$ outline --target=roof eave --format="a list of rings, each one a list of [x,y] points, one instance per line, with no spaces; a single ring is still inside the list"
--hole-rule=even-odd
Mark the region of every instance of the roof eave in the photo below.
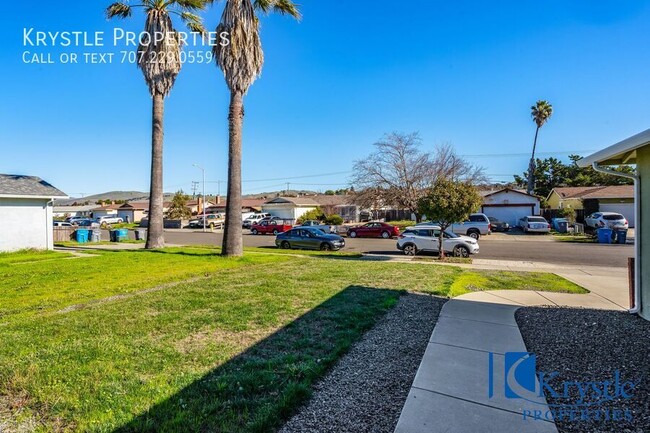
[[[587,167],[595,163],[602,165],[615,165],[636,164],[636,149],[643,147],[650,144],[650,129],[644,131],[586,157],[577,161],[578,166],[583,167]]]
[[[8,198],[31,199],[44,199],[51,200],[62,199],[66,199],[70,198],[69,196],[65,195],[60,196],[46,195],[29,195],[9,194],[0,194],[0,198]]]

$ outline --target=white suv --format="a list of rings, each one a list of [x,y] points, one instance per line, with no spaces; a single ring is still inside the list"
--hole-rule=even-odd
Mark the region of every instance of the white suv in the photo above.
[[[243,228],[249,228],[254,224],[259,222],[265,218],[271,217],[271,214],[267,213],[256,213],[243,220],[242,224]]]
[[[597,212],[590,215],[585,218],[585,222],[587,226],[593,229],[604,228],[620,229],[627,230],[629,226],[627,219],[622,215],[618,213],[610,212]]]
[[[110,224],[119,224],[123,222],[123,218],[116,216],[102,216],[97,218],[96,217],[95,222],[102,226]]]
[[[439,252],[439,242],[440,226],[434,225],[419,225],[408,228],[398,236],[397,248],[405,253],[405,255],[414,255],[421,251],[435,252]],[[458,235],[450,231],[444,231],[443,247],[446,252],[458,257],[469,257],[470,254],[477,254],[479,251],[478,241],[471,237]]]

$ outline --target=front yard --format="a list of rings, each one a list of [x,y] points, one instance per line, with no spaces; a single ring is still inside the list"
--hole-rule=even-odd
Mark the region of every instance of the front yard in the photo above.
[[[223,259],[214,248],[173,248],[156,251],[105,251],[77,257],[70,254],[26,252],[0,255],[0,431],[201,431],[250,432],[274,431],[308,396],[314,382],[397,302],[405,290],[454,297],[466,291],[517,288],[585,293],[584,289],[558,277],[542,273],[483,272],[430,264],[365,261],[341,254],[300,256],[249,251],[242,259]]]

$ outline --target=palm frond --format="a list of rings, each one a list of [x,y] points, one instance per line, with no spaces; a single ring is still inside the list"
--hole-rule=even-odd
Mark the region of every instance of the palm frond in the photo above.
[[[230,43],[226,45],[216,44],[213,48],[214,56],[218,66],[223,72],[228,86],[231,92],[245,94],[252,83],[258,78],[261,73],[264,57],[259,32],[259,23],[251,0],[227,0],[220,22],[216,30],[217,35],[226,32],[230,38]]]
[[[185,11],[197,11],[204,10],[209,2],[206,0],[169,0],[168,4],[175,4],[181,9]]]
[[[171,90],[180,71],[182,66],[180,58],[181,42],[178,34],[174,29],[170,16],[166,10],[154,8],[148,10],[144,33],[153,37],[157,35],[163,35],[162,40],[141,40],[138,50],[138,66],[142,71],[146,82],[149,87],[151,95],[160,94],[167,96]]]
[[[115,17],[122,18],[129,18],[132,14],[132,10],[131,6],[121,2],[117,2],[110,5],[106,10],[106,15],[109,20]]]
[[[195,14],[188,12],[182,12],[180,15],[182,20],[190,31],[202,34],[204,37],[207,33],[207,31],[203,24],[202,18]]]
[[[289,15],[297,19],[301,19],[301,15],[298,9],[298,5],[291,0],[255,0],[254,5],[255,9],[261,11],[266,14],[273,12],[278,13],[284,15]]]

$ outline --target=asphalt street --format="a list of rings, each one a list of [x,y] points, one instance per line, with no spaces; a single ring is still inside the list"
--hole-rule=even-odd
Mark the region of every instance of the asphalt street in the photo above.
[[[482,259],[528,261],[568,265],[627,267],[627,260],[634,255],[634,245],[604,245],[592,243],[572,243],[555,241],[549,236],[530,235],[526,236],[508,236],[502,234],[484,236],[479,240],[480,252],[476,257]],[[183,245],[221,245],[222,234],[183,229],[165,231],[165,239],[167,243]],[[373,254],[402,254],[396,247],[396,239],[380,239],[360,238],[352,239],[346,238],[346,244],[345,251],[355,251]],[[245,229],[244,240],[244,245],[250,247],[275,247],[273,235],[251,235]]]

